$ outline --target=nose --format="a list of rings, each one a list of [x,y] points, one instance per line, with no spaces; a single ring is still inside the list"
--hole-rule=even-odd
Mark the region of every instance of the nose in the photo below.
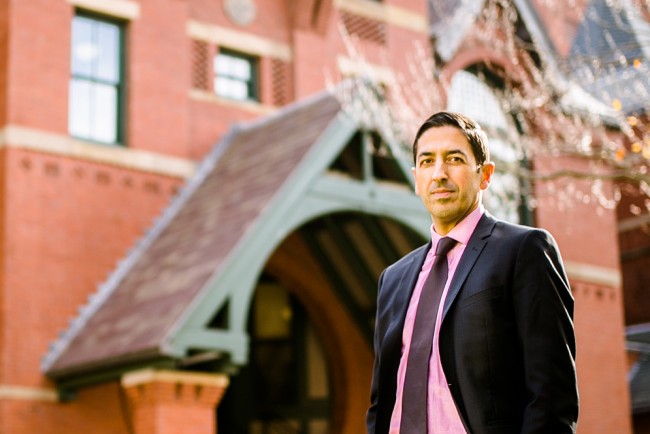
[[[433,167],[433,169],[431,175],[433,180],[446,180],[448,177],[447,171],[446,173],[447,165],[443,162],[445,161],[437,161]]]

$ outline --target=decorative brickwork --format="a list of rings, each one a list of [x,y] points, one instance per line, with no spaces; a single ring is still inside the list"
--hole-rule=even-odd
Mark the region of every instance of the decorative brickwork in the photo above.
[[[578,383],[581,403],[581,424],[588,428],[578,431],[582,433],[631,433],[631,421],[628,415],[622,413],[620,408],[629,408],[630,396],[626,381],[628,362],[625,351],[611,351],[612,348],[625,348],[624,336],[622,332],[624,321],[621,305],[621,289],[590,282],[574,280],[570,282],[575,301],[574,321],[576,330]],[[615,414],[611,414],[614,402],[619,407]],[[610,415],[605,419],[596,415]],[[597,418],[599,425],[594,422]],[[602,399],[603,395],[609,398]]]
[[[386,43],[386,27],[385,23],[350,13],[346,12],[341,12],[341,20],[348,34],[353,35],[361,39],[383,45]]]
[[[203,41],[193,40],[191,41],[192,47],[191,51],[192,61],[191,65],[192,69],[191,73],[192,81],[192,87],[196,89],[206,90],[210,90],[209,58],[210,51],[208,43]]]
[[[291,80],[291,73],[290,64],[279,59],[271,59],[272,89],[272,104],[276,106],[282,106],[287,104],[292,101]]]
[[[599,285],[587,283],[579,283],[575,284],[572,284],[572,290],[575,297],[580,297],[581,300],[590,299],[596,302],[620,302],[618,295],[619,290],[615,288]]]

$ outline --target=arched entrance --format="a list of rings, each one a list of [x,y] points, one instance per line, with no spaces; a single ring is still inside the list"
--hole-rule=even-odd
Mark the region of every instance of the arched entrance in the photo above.
[[[231,385],[218,410],[219,431],[237,434],[265,434],[296,433],[308,434],[355,433],[363,431],[372,369],[372,333],[375,309],[377,280],[383,268],[426,240],[411,229],[388,218],[359,213],[346,212],[326,215],[308,222],[285,239],[271,256],[257,284],[249,312],[248,329],[250,338],[249,363],[231,378]]]
[[[252,304],[248,330],[251,340],[249,363],[231,378],[231,385],[218,411],[219,431],[237,434],[305,433],[316,434],[328,434],[331,417],[331,389],[328,365],[320,336],[300,301],[271,276],[264,276],[257,288]]]

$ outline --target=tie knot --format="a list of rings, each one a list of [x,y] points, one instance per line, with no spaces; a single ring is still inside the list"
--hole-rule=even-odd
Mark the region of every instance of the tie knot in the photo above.
[[[456,245],[457,241],[452,238],[448,237],[444,237],[439,240],[437,245],[435,254],[436,256],[440,255],[444,255],[446,256],[449,251]]]

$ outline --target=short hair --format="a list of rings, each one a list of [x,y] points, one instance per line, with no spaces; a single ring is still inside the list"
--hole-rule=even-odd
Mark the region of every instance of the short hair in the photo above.
[[[437,127],[450,126],[459,129],[466,138],[471,147],[473,153],[479,167],[489,160],[488,138],[485,132],[478,123],[469,117],[456,112],[440,111],[429,117],[420,127],[416,134],[413,144],[413,159],[415,164],[417,161],[417,145],[420,138],[427,130]]]

